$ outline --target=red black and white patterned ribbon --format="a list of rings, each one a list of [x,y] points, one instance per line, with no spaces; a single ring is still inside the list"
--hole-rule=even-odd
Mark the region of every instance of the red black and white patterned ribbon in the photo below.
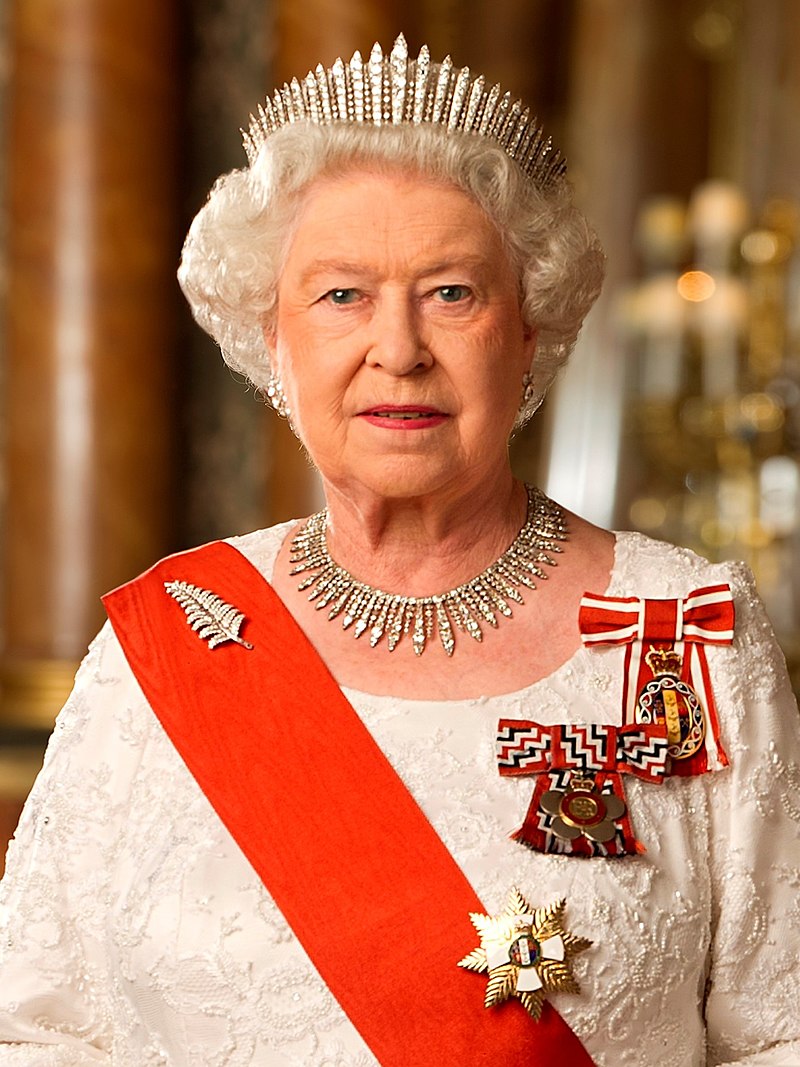
[[[720,740],[719,726],[705,651],[705,645],[729,645],[733,638],[735,615],[731,590],[727,584],[699,588],[682,599],[646,599],[635,597],[610,597],[588,593],[582,598],[579,619],[582,641],[586,647],[602,645],[626,645],[624,670],[623,719],[625,724],[636,723],[638,695],[653,675],[644,658],[650,649],[673,650],[682,657],[681,680],[692,688],[701,702],[706,718],[705,743],[693,756],[673,763],[671,774],[689,775],[717,769],[729,763]]]
[[[630,774],[657,785],[664,780],[668,765],[666,729],[660,724],[638,724],[622,727],[600,724],[544,725],[528,720],[501,719],[499,724],[496,746],[499,771],[503,777],[536,776],[534,791],[522,826],[511,835],[513,839],[537,851],[593,857],[615,858],[645,851],[644,846],[636,839],[625,799],[621,775]],[[546,791],[568,791],[572,774],[592,777],[595,790],[602,796],[615,795],[625,806],[624,813],[614,821],[616,832],[611,840],[601,843],[584,836],[571,840],[563,839],[553,832],[553,816],[542,809],[541,801]]]
[[[629,773],[658,784],[664,778],[667,768],[667,736],[663,727],[655,724],[639,724],[622,727],[602,724],[581,724],[545,726],[533,721],[501,719],[498,728],[496,755],[501,776],[526,776],[549,770],[568,769],[587,773],[606,772]]]

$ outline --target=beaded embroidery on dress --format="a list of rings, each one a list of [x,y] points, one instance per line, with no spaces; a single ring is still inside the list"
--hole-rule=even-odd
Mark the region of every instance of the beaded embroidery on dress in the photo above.
[[[511,695],[455,702],[410,701],[345,692],[465,872],[490,913],[499,910],[513,884],[536,905],[567,896],[571,925],[596,943],[573,961],[582,995],[552,997],[599,1067],[680,1067],[753,1062],[771,1067],[800,1062],[797,1012],[800,911],[797,905],[800,825],[800,728],[779,651],[745,569],[735,566],[712,567],[688,553],[627,533],[619,537],[611,593],[678,597],[705,581],[730,581],[737,601],[737,643],[708,654],[732,767],[702,778],[672,779],[657,789],[632,780],[627,793],[648,853],[609,865],[529,852],[508,839],[530,800],[530,783],[499,777],[493,748],[498,718],[534,718],[541,723],[608,722],[620,713],[619,650],[580,651],[547,679]],[[374,1059],[319,979],[276,908],[172,748],[137,686],[111,631],[106,627],[89,653],[59,724],[9,857],[0,899],[0,1043],[0,1065],[162,1065],[172,1067],[374,1067]],[[234,540],[234,545],[268,576],[286,526]],[[708,1043],[698,1000],[707,980]],[[481,982],[476,983],[476,1026],[483,1012]]]

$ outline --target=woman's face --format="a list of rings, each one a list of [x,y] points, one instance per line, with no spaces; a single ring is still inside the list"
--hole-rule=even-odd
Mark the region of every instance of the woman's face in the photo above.
[[[531,366],[536,334],[521,321],[517,280],[496,230],[480,207],[458,188],[400,173],[389,175],[356,171],[314,183],[304,199],[280,280],[274,326],[265,334],[270,356],[281,377],[297,431],[325,481],[347,494],[365,490],[386,497],[413,497],[450,489],[474,489],[507,471],[507,442],[521,398],[523,373]]]

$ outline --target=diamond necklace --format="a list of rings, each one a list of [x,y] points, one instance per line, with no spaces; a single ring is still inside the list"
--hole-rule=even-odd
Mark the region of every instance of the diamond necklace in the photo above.
[[[500,557],[476,577],[446,592],[432,596],[412,597],[389,593],[361,582],[334,561],[329,554],[326,541],[327,509],[312,516],[292,540],[291,553],[292,575],[306,573],[298,587],[299,591],[310,590],[308,597],[319,611],[328,607],[328,618],[332,620],[341,615],[344,630],[352,627],[356,639],[368,630],[370,647],[375,647],[385,635],[389,651],[393,650],[404,636],[410,633],[414,652],[421,655],[435,630],[447,655],[452,656],[455,646],[455,630],[460,630],[478,641],[482,640],[482,625],[498,626],[497,612],[506,617],[513,616],[509,602],[525,603],[517,587],[536,588],[535,579],[541,580],[547,577],[541,565],[556,566],[553,555],[562,551],[559,543],[567,539],[567,531],[562,509],[535,487],[526,486],[528,500],[526,521],[514,540]]]

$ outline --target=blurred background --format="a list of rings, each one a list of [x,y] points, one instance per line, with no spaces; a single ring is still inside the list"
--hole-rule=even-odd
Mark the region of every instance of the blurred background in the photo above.
[[[446,53],[530,102],[567,156],[578,200],[601,234],[609,259],[608,285],[587,323],[572,362],[536,419],[512,445],[517,472],[594,521],[690,545],[710,558],[744,558],[752,566],[795,677],[800,677],[800,474],[800,0],[337,0],[0,0],[0,302],[1,462],[0,845],[8,837],[39,762],[45,738],[88,642],[103,620],[98,597],[170,551],[306,513],[319,503],[315,477],[287,428],[231,373],[188,316],[174,279],[183,234],[217,174],[245,163],[239,131],[268,89],[294,75],[404,33],[413,51],[426,41],[437,60]]]

